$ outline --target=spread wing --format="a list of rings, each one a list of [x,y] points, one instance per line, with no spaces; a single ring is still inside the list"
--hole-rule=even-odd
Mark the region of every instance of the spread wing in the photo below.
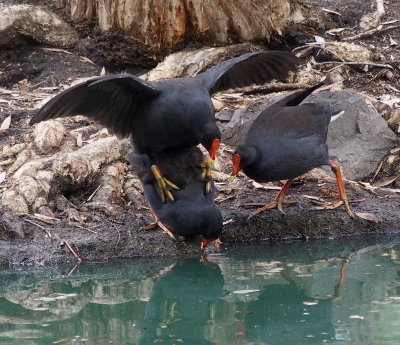
[[[111,133],[116,133],[122,137],[126,137],[130,134],[134,119],[136,110],[143,102],[159,95],[161,91],[155,85],[129,74],[119,74],[115,75],[107,76],[92,79],[72,87],[55,96],[38,111],[31,120],[29,124],[34,124],[46,120],[59,117],[64,117],[76,115],[84,115],[98,122],[109,129]]]
[[[241,56],[227,60],[215,66],[200,74],[196,78],[200,79],[203,85],[208,89],[210,94],[229,89],[248,86],[254,84],[262,84],[274,79],[283,80],[287,78],[289,71],[294,71],[301,60],[289,52],[271,51],[259,52],[245,54]]]

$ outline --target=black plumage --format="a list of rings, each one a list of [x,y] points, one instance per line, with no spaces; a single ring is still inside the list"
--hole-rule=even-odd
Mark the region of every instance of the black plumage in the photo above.
[[[205,193],[204,186],[204,180],[201,176],[203,167],[203,155],[198,147],[190,147],[180,150],[176,150],[164,151],[162,155],[153,155],[151,159],[148,155],[131,153],[127,156],[133,168],[134,173],[139,177],[147,200],[152,210],[161,222],[165,225],[176,235],[187,237],[202,235],[204,244],[207,245],[210,241],[218,238],[222,230],[222,217],[220,211],[214,206],[215,188],[213,183],[211,193]],[[164,177],[173,180],[181,189],[174,192],[174,202],[167,202],[163,203],[160,198],[160,190],[156,180],[151,170],[152,164],[156,164],[163,172]]]
[[[254,121],[247,133],[243,144],[236,148],[235,153],[240,155],[240,167],[246,175],[260,182],[264,182],[291,179],[301,175],[316,167],[329,163],[328,148],[326,143],[328,126],[332,117],[336,112],[331,103],[323,102],[298,105],[321,84],[319,84],[304,91],[294,93],[273,104],[263,111]]]
[[[148,82],[129,74],[120,74],[95,78],[70,88],[57,95],[44,105],[29,123],[34,124],[47,119],[77,115],[84,115],[99,122],[113,133],[123,137],[131,136],[136,152],[141,153],[161,152],[168,149],[192,146],[200,143],[209,151],[214,139],[220,139],[220,132],[215,122],[214,110],[210,96],[214,93],[232,88],[267,82],[273,79],[285,79],[289,71],[294,70],[300,60],[290,53],[271,51],[250,53],[223,62],[194,77],[169,79],[157,82]]]
[[[256,214],[269,208],[276,207],[282,212],[282,201],[293,179],[317,167],[324,165],[330,165],[336,176],[341,200],[321,208],[333,208],[344,204],[348,214],[353,217],[347,198],[339,166],[336,162],[329,160],[328,147],[326,142],[329,124],[334,116],[340,116],[342,112],[337,110],[328,102],[300,104],[305,98],[322,85],[322,83],[302,91],[294,93],[278,101],[264,110],[254,121],[248,131],[243,144],[238,146],[233,155],[233,167],[232,176],[236,176],[241,168],[247,176],[259,182],[265,182],[283,180],[288,180],[277,195],[275,202],[269,202],[252,214]]]

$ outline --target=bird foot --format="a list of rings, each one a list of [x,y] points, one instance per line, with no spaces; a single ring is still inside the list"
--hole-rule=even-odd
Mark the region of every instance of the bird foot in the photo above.
[[[277,208],[282,214],[285,214],[282,207],[282,203],[288,204],[292,204],[296,202],[292,200],[283,200],[285,201],[279,200],[274,200],[276,201],[269,202],[265,204],[255,203],[248,203],[243,205],[252,206],[257,206],[264,205],[251,213],[251,215],[247,218],[249,219],[258,214],[269,209]]]
[[[212,169],[214,165],[214,161],[209,157],[207,156],[203,158],[202,167],[201,179],[205,181],[206,182],[205,189],[205,193],[207,194],[211,192],[212,188],[211,175]]]
[[[141,230],[147,230],[156,229],[154,228],[158,227],[158,223],[157,222],[153,222],[145,226],[143,226],[139,229]]]
[[[223,243],[219,238],[217,239],[213,242],[214,246],[214,247],[219,248],[220,248],[220,247]]]
[[[155,229],[156,227],[160,227],[164,232],[174,240],[177,241],[176,237],[175,236],[168,227],[161,222],[151,208],[150,211],[154,219],[154,222],[140,228],[140,230],[146,230]]]
[[[319,206],[316,206],[311,209],[316,210],[330,210],[335,209],[340,206],[343,205],[345,206],[346,210],[346,211],[350,217],[354,218],[354,215],[350,208],[349,204],[347,200],[339,200],[332,202],[328,202],[324,203]]]
[[[170,181],[164,177],[163,177],[161,172],[157,166],[152,164],[151,169],[153,174],[156,179],[158,185],[160,190],[160,196],[163,203],[168,199],[169,200],[173,202],[175,201],[171,191],[171,189],[175,190],[179,190],[180,188]]]
[[[177,240],[173,233],[169,230],[167,226],[166,226],[160,221],[158,220],[154,222],[140,228],[140,230],[149,230],[157,228],[155,227],[160,227],[164,232],[174,240],[177,241]]]

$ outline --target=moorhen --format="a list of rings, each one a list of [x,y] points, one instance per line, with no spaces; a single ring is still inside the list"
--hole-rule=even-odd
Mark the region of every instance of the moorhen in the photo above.
[[[242,169],[247,176],[258,182],[263,182],[283,180],[288,180],[279,192],[274,202],[270,202],[253,212],[253,216],[267,209],[276,207],[282,212],[282,201],[294,178],[322,165],[330,165],[336,177],[340,195],[340,200],[318,209],[336,208],[343,203],[348,214],[353,217],[346,194],[339,165],[328,158],[328,148],[326,142],[329,123],[344,113],[338,112],[330,103],[324,102],[305,104],[299,105],[304,99],[323,84],[322,83],[302,91],[296,92],[278,101],[263,111],[253,122],[247,133],[243,144],[237,147],[232,158],[233,162],[232,179]]]
[[[250,53],[224,61],[194,77],[170,79],[156,82],[148,82],[129,74],[121,74],[105,76],[92,79],[70,88],[55,96],[40,109],[31,119],[30,124],[34,124],[44,120],[75,115],[85,115],[99,122],[121,138],[130,136],[136,152],[149,154],[161,152],[173,148],[179,148],[201,144],[208,150],[213,161],[218,149],[221,135],[215,121],[214,109],[211,100],[211,94],[232,88],[241,87],[257,83],[264,83],[273,79],[285,79],[290,71],[295,69],[300,60],[289,52],[269,51]]]
[[[140,154],[130,153],[127,158],[131,164],[143,187],[146,198],[156,222],[144,228],[151,228],[158,225],[174,239],[174,235],[187,238],[202,235],[201,245],[203,249],[211,242],[218,239],[222,230],[223,221],[221,214],[214,204],[215,188],[210,176],[206,178],[211,182],[211,193],[205,193],[204,186],[204,172],[203,155],[200,149],[196,146],[175,150],[169,150],[157,155],[153,155],[151,159],[147,154]],[[167,178],[175,181],[179,188],[175,193],[175,202],[163,202],[159,196],[162,191],[158,182],[162,176],[153,173],[155,165],[159,167]]]

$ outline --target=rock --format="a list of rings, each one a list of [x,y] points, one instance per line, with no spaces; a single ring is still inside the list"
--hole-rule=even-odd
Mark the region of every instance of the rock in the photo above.
[[[265,99],[261,100],[251,103],[244,108],[230,109],[223,110],[221,114],[217,113],[215,118],[225,121],[230,118],[230,121],[219,125],[220,127],[222,135],[222,142],[235,147],[241,143],[251,124],[260,112],[277,100],[277,97],[272,99]]]
[[[26,214],[30,211],[29,210],[28,206],[23,196],[19,195],[16,191],[11,190],[3,193],[1,201],[2,206],[6,207],[14,212],[14,213],[19,214]]]
[[[48,120],[50,121],[41,122],[36,125],[33,133],[35,146],[42,152],[47,152],[51,150],[56,147],[60,146],[64,138],[67,133],[66,129],[61,120]]]
[[[10,212],[4,212],[0,211],[0,216],[3,222],[3,226],[1,228],[0,226],[0,230],[7,231],[15,236],[20,238],[24,238],[25,236],[23,222],[20,221],[17,215]]]
[[[353,43],[343,42],[328,42],[324,45],[332,55],[332,59],[337,59],[337,57],[345,61],[356,62],[364,62],[371,61],[372,55],[369,49],[365,47]]]
[[[362,95],[352,91],[337,91],[333,92],[325,92],[313,94],[306,99],[304,103],[327,101],[333,103],[337,109],[345,110],[345,114],[330,124],[327,141],[329,148],[330,155],[338,160],[342,167],[345,177],[352,180],[359,180],[373,173],[388,151],[394,147],[397,140],[395,135],[388,127],[386,122],[379,113],[368,107]],[[227,144],[235,146],[241,143],[252,122],[262,110],[283,96],[276,98],[258,101],[250,104],[244,108],[231,110],[231,120],[226,123],[221,123],[222,141]]]
[[[341,164],[344,174],[348,179],[355,180],[359,180],[375,172],[379,164],[386,155],[390,149],[394,147],[397,140],[396,136],[388,127],[387,123],[378,112],[367,106],[363,96],[353,91],[348,90],[329,93],[323,93],[312,95],[307,98],[306,102],[329,101],[334,104],[337,109],[341,109],[346,112],[335,121],[330,124],[327,141],[329,149],[330,155],[337,158]]]

